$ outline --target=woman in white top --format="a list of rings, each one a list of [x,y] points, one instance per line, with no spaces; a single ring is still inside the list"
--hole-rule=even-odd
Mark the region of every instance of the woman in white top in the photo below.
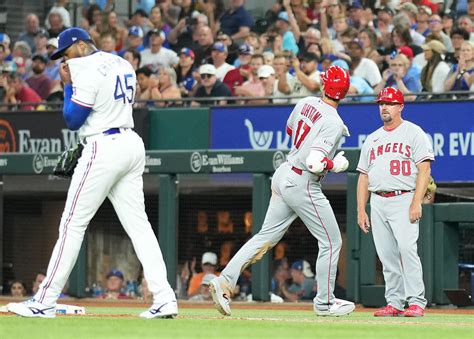
[[[442,93],[444,92],[444,83],[448,76],[450,69],[449,65],[444,61],[442,56],[446,50],[442,42],[436,40],[432,40],[420,46],[424,49],[424,55],[427,62],[421,73],[421,82],[423,90],[427,92]]]

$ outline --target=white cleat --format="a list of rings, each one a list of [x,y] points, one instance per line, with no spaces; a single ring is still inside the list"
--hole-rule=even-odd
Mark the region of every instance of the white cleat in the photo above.
[[[211,280],[209,284],[210,289],[213,300],[216,308],[222,315],[229,316],[231,315],[230,303],[231,299],[231,290],[229,285],[225,282],[221,282],[221,279],[217,278]]]
[[[174,318],[178,313],[178,308],[177,303],[174,299],[173,301],[166,302],[158,304],[153,304],[148,310],[141,313],[140,312],[140,317],[143,318],[147,319],[160,318]]]
[[[9,303],[7,306],[8,311],[24,317],[52,318],[55,318],[56,314],[56,306],[50,307],[45,305],[38,302],[34,299],[31,299],[24,302],[18,303]]]
[[[316,305],[314,305],[314,310],[317,316],[329,316],[333,317],[344,316],[349,314],[354,311],[356,305],[352,302],[340,299],[335,299],[335,302],[326,310],[320,310],[316,308]]]

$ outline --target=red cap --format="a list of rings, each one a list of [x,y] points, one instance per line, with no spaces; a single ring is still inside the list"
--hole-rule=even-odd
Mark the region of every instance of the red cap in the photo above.
[[[324,91],[326,95],[330,98],[338,100],[342,99],[345,97],[350,86],[350,77],[348,72],[339,66],[330,66],[326,72],[321,73],[320,77],[324,86]]]
[[[386,87],[380,92],[376,100],[376,102],[388,102],[393,103],[404,104],[404,96],[402,92],[400,90],[393,87]]]
[[[400,47],[398,51],[399,51],[400,54],[403,54],[408,57],[409,60],[413,59],[414,55],[413,51],[410,47],[405,45],[405,46]]]

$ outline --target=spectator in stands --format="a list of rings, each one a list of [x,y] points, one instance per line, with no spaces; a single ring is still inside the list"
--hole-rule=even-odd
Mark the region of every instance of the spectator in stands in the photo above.
[[[420,6],[417,13],[416,18],[416,26],[415,30],[419,33],[425,37],[431,32],[429,27],[429,23],[430,17],[432,14],[432,12],[430,8],[426,6]]]
[[[51,89],[53,85],[53,80],[48,77],[45,73],[46,66],[48,61],[47,57],[37,54],[32,57],[32,67],[33,75],[26,79],[26,83],[44,100],[49,96]]]
[[[433,33],[444,45],[446,49],[446,52],[452,53],[454,51],[450,37],[445,33],[443,32],[443,28],[441,18],[438,14],[434,14],[430,16],[429,22],[429,26],[431,33]]]
[[[451,39],[454,51],[454,53],[450,54],[447,53],[445,60],[447,62],[451,62],[449,63],[453,64],[457,63],[460,56],[460,52],[462,43],[465,41],[469,41],[469,32],[461,28],[454,28],[451,33]]]
[[[211,58],[212,56],[212,62],[216,69],[216,77],[222,82],[228,71],[235,69],[235,67],[227,63],[226,61],[228,53],[227,47],[221,42],[216,42],[212,47]]]
[[[273,63],[273,67],[275,71],[275,75],[276,79],[274,85],[273,92],[273,96],[276,97],[286,96],[287,94],[280,91],[279,88],[279,80],[281,77],[285,77],[285,81],[287,84],[291,81],[292,77],[290,73],[288,72],[289,68],[289,61],[287,55],[283,54],[276,54]],[[290,101],[287,99],[273,99],[273,103],[287,103]]]
[[[208,47],[212,45],[214,41],[214,36],[212,31],[208,24],[208,19],[205,15],[199,14],[181,18],[178,23],[170,32],[167,39],[175,51],[185,47],[192,47],[196,54],[196,60],[200,60],[203,58],[197,52],[198,46],[194,45],[197,41],[199,46],[206,46]],[[203,30],[204,26],[207,29]]]
[[[276,26],[279,30],[279,34],[281,34],[283,38],[282,45],[283,50],[287,50],[292,52],[295,57],[298,53],[299,49],[297,44],[293,33],[290,29],[289,18],[287,12],[280,12],[277,19]]]
[[[254,54],[254,50],[252,46],[248,44],[242,44],[239,49],[239,56],[234,65],[237,64],[236,68],[232,70],[229,70],[224,78],[223,83],[228,86],[231,90],[233,97],[235,94],[235,88],[240,86],[251,77],[251,68],[250,63],[251,59]]]
[[[273,67],[269,65],[262,65],[258,70],[258,77],[261,82],[264,89],[264,96],[273,96],[273,92],[275,87],[276,80],[275,71]],[[263,104],[271,102],[269,99],[265,99],[265,101],[260,100],[258,104]]]
[[[369,28],[361,30],[358,35],[358,39],[362,42],[364,51],[363,57],[373,60],[377,65],[380,70],[383,62],[383,57],[378,53],[377,49],[377,45],[376,36],[373,30]]]
[[[138,86],[137,91],[136,98],[141,101],[147,100],[147,103],[137,103],[137,107],[143,107],[147,105],[151,107],[155,106],[155,101],[161,99],[161,94],[158,87],[159,85],[158,79],[153,74],[149,67],[143,67],[138,69],[137,69],[136,73]]]
[[[317,29],[313,27],[309,27],[301,36],[298,42],[298,46],[301,51],[307,50],[308,47],[313,44],[319,44],[321,40],[321,32]]]
[[[46,276],[46,273],[42,271],[37,273],[33,282],[32,291],[32,295],[35,295],[37,292],[41,283],[42,283]]]
[[[63,20],[60,14],[58,13],[50,13],[48,17],[49,26],[48,33],[51,38],[53,38],[58,37],[60,33],[66,29],[64,25]]]
[[[106,32],[107,33],[103,33],[100,37],[99,45],[98,45],[101,50],[105,52],[110,53],[117,55],[116,48],[117,43],[114,35],[110,33]]]
[[[88,7],[88,8],[84,16],[85,16],[87,22],[82,24],[81,26],[88,31],[91,37],[94,37],[94,33],[96,37],[100,36],[100,32],[102,31],[103,14],[100,8],[97,4],[93,4]]]
[[[174,69],[170,67],[162,67],[159,72],[159,91],[161,95],[161,99],[173,99],[173,100],[181,98],[181,93],[178,87],[176,82],[177,78],[176,73]],[[170,106],[175,105],[178,103],[175,101],[171,102],[159,102],[157,106]]]
[[[16,41],[13,47],[12,54],[13,59],[16,58],[20,57],[24,59],[24,60],[28,60],[30,59],[32,54],[31,50],[29,46],[26,42],[22,41]]]
[[[254,23],[252,16],[248,13],[244,7],[245,0],[230,0],[230,9],[225,12],[220,19],[220,30],[227,34],[235,41],[241,40],[245,39]]]
[[[194,78],[193,73],[194,69],[193,67],[195,58],[195,54],[191,49],[187,48],[182,48],[179,53],[179,62],[176,68],[177,78],[177,83],[182,97],[191,97],[197,83],[197,82]]]
[[[34,53],[38,55],[40,55],[47,56],[47,44],[49,39],[49,35],[46,30],[40,29],[34,39],[35,43]]]
[[[130,63],[133,67],[135,71],[138,69],[141,61],[141,56],[139,52],[133,48],[130,48],[126,50],[123,56],[124,59],[130,62]]]
[[[132,48],[133,49],[140,53],[141,52],[145,49],[144,44],[144,33],[142,28],[138,26],[131,26],[128,32],[127,42],[126,44],[128,49]],[[121,51],[120,50],[119,55],[123,55],[124,54],[126,50],[125,49]]]
[[[405,2],[400,7],[400,13],[394,16],[393,21],[393,26],[400,26],[404,29],[408,29],[412,40],[414,45],[420,46],[425,40],[424,36],[419,33],[412,28],[416,26],[416,17],[418,13],[418,8],[414,4],[410,2]],[[415,50],[413,51],[417,54]]]
[[[112,34],[115,38],[116,42],[116,51],[119,51],[125,47],[128,32],[119,22],[117,12],[111,11],[104,16],[103,21],[103,29],[101,33],[107,32]]]
[[[165,47],[170,49],[170,45],[167,39],[172,27],[162,20],[162,13],[159,5],[155,5],[151,10],[150,13],[149,20],[151,24],[151,29],[159,29],[165,33],[165,41],[163,45]],[[146,40],[145,45],[149,44]]]
[[[122,291],[123,287],[124,280],[124,276],[122,272],[116,269],[113,269],[107,274],[106,279],[107,277],[105,292],[98,298],[105,299],[128,299],[129,297]]]
[[[217,277],[215,274],[209,273],[203,276],[199,291],[199,293],[195,295],[190,298],[191,301],[208,301],[212,300],[212,296],[210,291],[209,288],[209,282],[213,279]]]
[[[415,79],[420,79],[422,67],[421,67],[416,63],[414,61],[414,56],[413,52],[410,47],[406,46],[402,46],[398,51],[399,54],[401,54],[405,55],[408,59],[410,64],[407,73],[409,75]],[[424,55],[422,55],[423,57],[424,59]]]
[[[290,301],[307,300],[311,300],[316,296],[317,288],[316,282],[314,278],[314,274],[311,269],[310,265],[306,260],[295,261],[292,265],[290,273],[292,278],[292,283],[287,289],[285,284],[281,286],[281,291],[284,298]]]
[[[367,24],[364,17],[364,10],[361,3],[360,4],[359,0],[355,0],[348,6],[349,18],[349,25],[359,30],[364,28]]]
[[[298,58],[292,58],[292,65],[295,71],[295,76],[291,77],[287,82],[287,77],[283,76],[279,76],[278,87],[279,91],[287,95],[298,97],[313,95],[319,91],[320,87],[319,71],[317,69],[319,60],[315,54],[311,53],[305,53],[302,57],[301,63]],[[296,98],[291,101],[296,102],[300,100]]]
[[[58,83],[58,85],[60,81],[59,68],[61,61],[60,59],[56,60],[51,60],[50,57],[58,47],[58,40],[55,38],[50,38],[47,43],[47,52],[48,62],[45,69],[45,75],[49,77],[52,80]]]
[[[442,17],[442,21],[443,31],[446,35],[451,36],[451,33],[454,28],[454,21],[455,17],[453,13],[451,12],[445,12]]]
[[[391,8],[386,6],[378,10],[377,14],[376,27],[375,31],[377,38],[380,42],[386,42],[388,43],[391,39],[391,33],[393,29],[393,20],[394,12]]]
[[[381,75],[376,63],[373,60],[363,57],[364,52],[363,45],[362,41],[356,38],[349,43],[348,48],[348,53],[352,60],[351,65],[350,63],[351,74],[362,77],[369,83],[371,87],[375,87],[382,79]]]
[[[11,41],[9,36],[5,33],[0,33],[0,44],[3,48],[2,51],[3,52],[1,58],[0,62],[2,63],[6,61],[12,61],[13,57],[12,53],[11,55],[10,45]]]
[[[25,85],[21,78],[21,75],[18,73],[10,73],[7,81],[4,85],[6,92],[3,102],[6,104],[19,104],[20,110],[33,110],[37,108],[29,103],[38,103],[42,101],[41,97],[32,89]],[[29,104],[21,104],[22,103],[27,103]]]
[[[359,102],[373,102],[374,98],[373,94],[374,91],[367,81],[362,77],[351,74],[350,79],[350,86],[348,94],[358,95],[357,96],[351,97],[347,96],[344,101]],[[334,61],[333,60],[332,65],[341,67],[346,70],[350,72],[348,63],[344,60],[338,59]],[[365,94],[370,94],[366,96],[361,96]]]
[[[415,56],[416,55],[421,54],[422,50],[421,47],[413,42],[409,29],[406,28],[400,25],[394,27],[392,34],[392,45],[390,49],[388,54],[395,52],[403,46],[407,46],[411,48]]]
[[[212,274],[216,275],[217,263],[218,259],[216,254],[212,252],[205,252],[202,256],[201,264],[202,272],[198,273],[192,271],[192,276],[189,283],[188,292],[188,297],[192,297],[200,292],[200,287],[202,283],[204,276],[208,274]]]
[[[458,64],[454,64],[452,67],[444,85],[445,91],[469,91],[470,86],[474,83],[474,43],[470,41],[464,41],[461,46],[460,56]],[[460,97],[457,94],[456,97]]]
[[[382,80],[374,89],[374,93],[380,93],[381,90],[386,87],[391,87],[398,88],[404,95],[406,101],[414,101],[417,96],[408,94],[421,92],[421,84],[419,78],[415,78],[407,72],[410,66],[410,62],[404,54],[399,54],[390,60],[388,69],[383,72]]]
[[[31,13],[26,16],[25,22],[26,24],[25,26],[26,30],[19,35],[17,41],[23,41],[27,43],[32,51],[35,52],[35,40],[34,40],[36,35],[40,29],[39,20],[37,15],[33,13]]]
[[[249,97],[260,97],[265,95],[265,90],[261,81],[258,75],[258,70],[262,67],[264,63],[263,56],[260,54],[255,54],[251,56],[250,67],[250,72],[248,80],[244,82],[241,86],[235,87],[234,91],[236,96]]]
[[[200,78],[200,84],[195,93],[195,98],[207,98],[211,99],[214,97],[227,97],[231,96],[231,90],[219,80],[217,79],[216,74],[216,69],[214,65],[208,64],[200,66],[199,70]],[[197,106],[214,104],[215,100],[207,100],[205,101],[193,101],[191,106]],[[219,100],[216,105],[226,105],[228,101],[224,100]]]
[[[421,77],[421,82],[423,91],[438,93],[444,92],[444,82],[446,81],[450,68],[448,64],[442,60],[442,55],[446,52],[444,44],[437,40],[432,40],[422,46],[427,63],[422,70]]]
[[[60,15],[65,27],[67,28],[71,27],[70,13],[69,12],[66,7],[67,7],[69,0],[58,0],[52,7],[46,17],[45,24],[46,28],[50,29],[51,28],[49,20],[49,16],[53,13],[56,13]]]
[[[238,54],[239,46],[236,45],[228,35],[221,31],[220,30],[217,34],[216,41],[222,43],[226,46],[228,53],[226,60],[227,63],[236,67],[234,64],[238,56]]]
[[[267,52],[263,52],[262,55],[264,59],[264,64],[267,65],[273,66],[273,62],[275,57],[274,53],[269,51],[265,51]]]
[[[197,43],[193,49],[195,53],[195,65],[200,65],[206,63],[212,62],[211,58],[212,50],[214,43],[214,39],[213,34],[209,26],[203,26],[198,29],[198,38]]]
[[[20,281],[16,280],[18,281],[13,281],[10,286],[10,296],[16,298],[22,298],[26,296],[27,294],[26,288],[24,283]]]
[[[150,67],[151,69],[156,70],[162,67],[172,67],[179,62],[179,58],[175,52],[162,46],[165,38],[164,32],[158,29],[154,29],[147,32],[150,40],[150,47],[145,49],[141,53],[141,67],[146,66]]]
[[[470,41],[474,41],[474,28],[473,21],[469,16],[465,15],[463,15],[457,19],[457,26],[467,31],[470,35]]]
[[[130,26],[136,26],[141,27],[143,31],[145,36],[146,36],[148,32],[152,29],[152,25],[149,19],[148,18],[148,13],[142,9],[138,8],[139,9],[136,9],[127,25]]]

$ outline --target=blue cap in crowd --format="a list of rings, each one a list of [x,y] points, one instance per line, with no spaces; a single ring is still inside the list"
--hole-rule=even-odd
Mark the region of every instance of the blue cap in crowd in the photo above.
[[[227,52],[227,47],[221,42],[217,42],[212,46],[212,50],[215,50],[221,52]]]
[[[142,38],[144,37],[144,33],[142,28],[138,26],[132,26],[131,28],[130,26],[129,32],[128,30],[129,35],[138,36],[136,37]]]
[[[287,12],[285,11],[278,13],[278,19],[281,20],[288,22],[289,22],[289,16]]]
[[[124,276],[122,272],[121,271],[116,269],[112,269],[107,275],[107,279],[113,276],[120,278],[120,279],[124,280]]]
[[[61,58],[67,48],[80,41],[88,41],[93,42],[90,36],[84,29],[76,27],[71,28],[64,30],[66,31],[61,32],[58,38],[58,49],[52,54],[50,58],[54,60]]]

